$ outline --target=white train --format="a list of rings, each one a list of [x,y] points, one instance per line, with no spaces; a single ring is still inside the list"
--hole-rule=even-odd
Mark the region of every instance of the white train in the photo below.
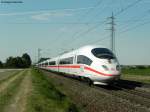
[[[100,84],[105,85],[109,84],[109,83],[119,79],[120,77],[121,71],[119,63],[115,55],[108,49],[104,47],[100,46],[98,46],[88,45],[72,51],[59,56],[51,59],[49,59],[38,64],[38,68],[39,67],[43,69],[59,72],[64,73],[68,75],[78,76],[78,77],[86,79],[91,83],[96,84]]]

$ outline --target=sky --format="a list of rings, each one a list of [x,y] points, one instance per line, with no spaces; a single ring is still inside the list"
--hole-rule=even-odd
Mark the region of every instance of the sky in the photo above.
[[[60,54],[65,51],[68,51],[72,49],[76,49],[82,46],[94,44],[97,45],[102,45],[110,48],[111,36],[110,25],[112,12],[114,14],[115,30],[115,52],[120,64],[127,65],[150,65],[150,0],[7,0],[13,3],[2,3],[6,0],[1,0],[0,5],[0,60],[4,61],[10,56],[20,56],[25,52],[29,54],[34,62],[38,61],[37,60],[38,48],[42,49],[41,50],[41,57],[54,57]],[[14,3],[11,1],[20,1],[23,3]]]

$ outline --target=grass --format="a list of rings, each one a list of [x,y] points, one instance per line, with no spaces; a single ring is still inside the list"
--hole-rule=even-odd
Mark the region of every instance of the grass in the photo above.
[[[123,79],[135,81],[147,83],[150,83],[150,68],[145,68],[141,69],[137,68],[125,68],[127,69],[122,69],[122,74],[121,78]]]
[[[27,107],[28,112],[78,112],[77,108],[76,107],[66,96],[56,89],[52,83],[48,80],[46,76],[45,76],[40,72],[35,69],[33,69],[32,72],[32,83],[33,89],[31,93],[31,95],[28,101]]]
[[[24,77],[24,75],[22,75],[20,76],[9,85],[5,90],[1,92],[0,97],[0,109],[2,112],[6,105],[8,105],[10,103],[10,99],[15,95],[15,92],[16,94],[19,88],[18,84],[19,86],[22,81]],[[17,75],[16,73],[15,75]],[[7,81],[6,79],[5,81]]]
[[[133,69],[135,68],[125,68],[127,69],[122,69],[122,72],[125,76],[126,74],[129,75],[139,75],[146,76],[150,76],[150,68],[146,68],[142,69],[137,68]]]
[[[21,72],[20,71],[17,71],[13,72],[5,74],[5,75],[6,76],[1,79],[0,80],[0,84],[4,82],[17,75],[19,75],[17,74]]]

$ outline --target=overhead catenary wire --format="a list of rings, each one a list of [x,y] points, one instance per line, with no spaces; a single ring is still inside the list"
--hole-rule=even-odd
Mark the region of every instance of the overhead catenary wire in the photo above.
[[[121,9],[123,10],[118,11],[116,14],[117,16],[126,11],[128,11],[126,10],[134,6],[141,1],[143,0],[136,0],[136,1],[132,3],[129,5],[127,5],[127,7]],[[76,37],[80,36],[87,35],[87,33],[88,33],[95,29],[99,27],[97,24],[101,24],[99,23],[95,24],[97,25],[91,27],[89,28],[85,31],[80,33],[79,31],[75,37],[78,36]],[[106,39],[102,39],[102,41],[104,40]],[[87,22],[86,24],[88,24]],[[106,37],[108,37],[107,35]],[[99,40],[101,40],[100,38]],[[93,9],[92,8],[92,10],[93,10]],[[114,15],[115,15],[115,14],[114,13]]]
[[[90,29],[92,31],[93,29],[95,29],[101,25],[105,23],[106,20],[103,21],[101,23],[97,23],[98,24],[90,28],[88,28],[86,31],[81,32],[82,30],[79,30],[74,33],[73,34],[71,37],[72,40],[75,40],[71,42],[71,44],[74,43],[80,35],[81,36],[85,34],[90,32]],[[90,19],[90,22],[87,23],[88,26],[88,23],[90,23],[92,21],[92,19]],[[100,13],[98,13],[94,16],[95,17],[97,16],[97,14],[100,14]],[[98,6],[98,5],[97,5]],[[104,12],[104,11],[103,12]],[[81,32],[81,33],[80,32]]]
[[[89,32],[98,27],[106,22],[106,21],[107,20],[103,21],[100,23],[99,23],[96,25],[92,27],[87,29],[86,31],[82,32],[78,35],[78,37],[84,35],[85,35]],[[79,34],[77,33],[75,33],[72,37],[74,40],[74,42],[76,38],[77,40],[77,36],[75,39],[75,35]]]
[[[103,0],[100,0],[96,5],[95,3],[94,8],[85,13],[85,15],[87,15],[92,12],[95,8],[101,5]],[[76,31],[71,38],[72,38],[81,31],[79,30],[80,31]],[[102,23],[104,22],[102,21],[98,22],[97,24]],[[91,24],[89,22],[84,25],[86,25]],[[81,21],[81,19],[78,19],[78,21]],[[83,16],[83,18],[85,18],[84,14]],[[61,34],[58,36],[63,36]],[[97,26],[98,25],[96,25],[96,26]]]
[[[72,41],[72,43],[70,45],[72,45],[77,39],[79,39],[79,38],[77,38],[77,37],[79,37],[79,36],[82,37],[82,35],[85,35],[88,34],[90,32],[95,29],[104,24],[107,20],[101,21],[101,23],[97,23],[97,25],[93,26],[93,27],[89,28],[86,31],[83,31],[83,32],[79,31],[74,33],[74,35],[72,37],[73,39],[74,39],[74,41]],[[99,12],[94,17],[98,16],[98,14],[101,14]],[[74,37],[77,35],[77,37],[76,38],[73,38]],[[103,11],[103,13],[105,8],[103,10],[100,11]],[[89,20],[92,21],[92,19]],[[89,23],[90,24],[90,23]],[[88,24],[87,24],[88,25]],[[81,33],[80,33],[81,32]]]
[[[86,16],[91,12],[95,9],[94,8],[99,7],[97,6],[101,5],[103,0],[101,0],[96,4],[95,4],[93,9],[90,10],[83,15],[84,19],[85,17]],[[76,37],[76,33],[77,35],[80,31],[81,30],[77,31],[72,35],[72,39],[75,35]],[[90,24],[91,23],[87,22],[86,25]],[[80,19],[77,21],[81,21],[81,17]]]
[[[89,33],[91,31],[99,27],[99,26],[98,26],[99,24],[94,26],[94,27],[90,28],[85,31],[83,33],[80,33],[80,31],[79,31],[73,34],[72,38],[75,39],[75,40],[68,44],[70,45],[75,42],[76,39],[77,40],[77,39],[74,38],[78,38],[79,36]],[[114,16],[117,16],[124,12],[130,8],[141,2],[142,0],[137,0],[126,6],[125,8],[122,8],[123,9],[114,14]],[[79,33],[80,33],[80,34]]]
[[[101,4],[103,0],[99,0],[93,7],[94,8],[90,9],[84,14],[80,17],[81,18],[76,21],[79,22],[82,20],[80,19],[86,18],[84,17],[93,11],[93,10]],[[63,34],[67,34],[63,32],[61,33],[54,39],[57,40],[61,37],[62,37]],[[86,24],[88,24],[87,22]],[[77,31],[77,33],[78,33],[78,32]]]
[[[81,17],[76,21],[81,21],[81,19],[85,18],[88,14],[92,12],[95,8],[102,4],[103,0],[99,0],[93,7],[95,7],[89,10],[84,14],[83,13],[82,17]]]
[[[150,24],[150,21],[145,21],[147,22],[141,23],[131,28],[124,30],[126,31],[121,32],[121,34],[122,34],[129,31],[136,29],[143,26],[144,25],[148,24],[149,22]],[[80,36],[85,35],[95,29],[99,27],[98,26],[97,24],[101,24],[99,23],[95,24],[97,25],[91,27],[89,28],[85,31],[80,33],[79,31],[77,36]],[[89,42],[89,44],[98,43],[110,38],[109,35],[108,35],[104,36],[104,37],[99,39],[92,42]],[[122,22],[139,22],[143,20],[134,19],[136,20],[130,19],[132,20],[119,21]],[[119,15],[127,10],[127,8],[123,8],[125,9],[122,9],[122,11],[116,15]],[[132,6],[132,7],[138,3],[143,0],[139,0],[136,2],[133,3],[137,3],[133,5]],[[129,8],[131,8],[131,5],[126,6]],[[74,40],[73,42],[75,42]]]
[[[149,21],[150,19],[146,19],[142,17],[146,17],[147,15],[150,15],[150,13],[149,10],[145,11],[146,13],[143,13],[143,15],[140,16],[140,19],[137,19],[137,20],[132,20],[132,22],[139,23],[139,24],[136,24],[136,25],[129,27],[128,26],[131,25],[130,23],[125,25],[127,25],[127,27],[122,28],[123,30],[119,32],[118,32],[119,34],[118,35],[120,35],[127,32],[136,29],[144,25],[149,24]],[[130,22],[130,20],[127,20],[127,22]],[[148,12],[148,13],[147,12]],[[139,22],[140,22],[140,23]]]
[[[129,5],[128,4],[125,8],[121,8],[123,9],[114,14],[115,15],[117,16],[128,10],[130,8],[134,6],[138,3],[142,1],[143,0],[136,0],[136,1],[132,3]],[[97,26],[99,25],[94,25],[96,26],[93,26],[89,28],[85,31],[80,33],[80,31],[75,34],[77,37],[80,36],[85,35],[91,31],[99,27]],[[150,21],[147,21],[143,23],[139,23],[141,24],[134,26],[136,27],[130,28],[127,30],[121,33],[124,33],[133,29],[138,28],[146,24],[150,23]],[[109,36],[105,36],[105,37],[89,43],[96,43],[94,42],[98,43],[98,41],[103,41],[109,38]],[[131,22],[141,21],[139,20],[127,20],[128,22],[133,21]],[[74,35],[73,37],[75,37]]]
[[[127,29],[119,33],[121,34],[129,31],[134,30],[140,27],[150,23],[150,20],[139,24],[137,24],[137,25]]]
[[[149,10],[147,10],[143,12],[143,14],[138,17],[136,16],[132,17],[133,19],[130,19],[122,21],[118,21],[118,23],[121,23],[126,24],[122,27],[120,28],[123,29],[123,30],[127,28],[128,30],[128,27],[135,24],[141,22],[149,20],[150,19],[146,18],[148,14],[149,16],[150,12]],[[134,19],[136,18],[137,18],[139,19]],[[132,24],[133,22],[134,24]]]
[[[137,0],[132,3],[128,5],[127,6],[116,13],[115,12],[114,16],[117,16],[124,12],[130,8],[131,8],[142,1],[144,0]]]
[[[87,35],[86,34],[95,29],[99,26],[97,25],[94,26],[88,29],[82,33],[78,32],[79,33],[81,33],[77,36]],[[122,13],[128,9],[128,8],[132,7],[136,4],[142,0],[137,0],[136,2],[132,3],[132,4],[127,6],[127,7],[123,9],[119,12],[118,11],[118,15]],[[89,10],[88,14],[90,12]],[[86,24],[88,24],[87,22]],[[100,2],[99,1],[99,3],[100,3]],[[93,8],[92,9],[93,11]],[[90,23],[89,22],[89,24],[90,24]],[[99,23],[98,22],[98,24],[99,24]],[[61,36],[61,35],[60,34],[60,36]],[[59,36],[58,35],[58,37],[59,37]]]

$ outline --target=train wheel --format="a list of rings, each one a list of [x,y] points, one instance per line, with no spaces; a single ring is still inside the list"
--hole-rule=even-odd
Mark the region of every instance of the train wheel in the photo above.
[[[93,85],[93,81],[91,79],[87,78],[86,79],[86,80],[89,86],[92,86]]]

